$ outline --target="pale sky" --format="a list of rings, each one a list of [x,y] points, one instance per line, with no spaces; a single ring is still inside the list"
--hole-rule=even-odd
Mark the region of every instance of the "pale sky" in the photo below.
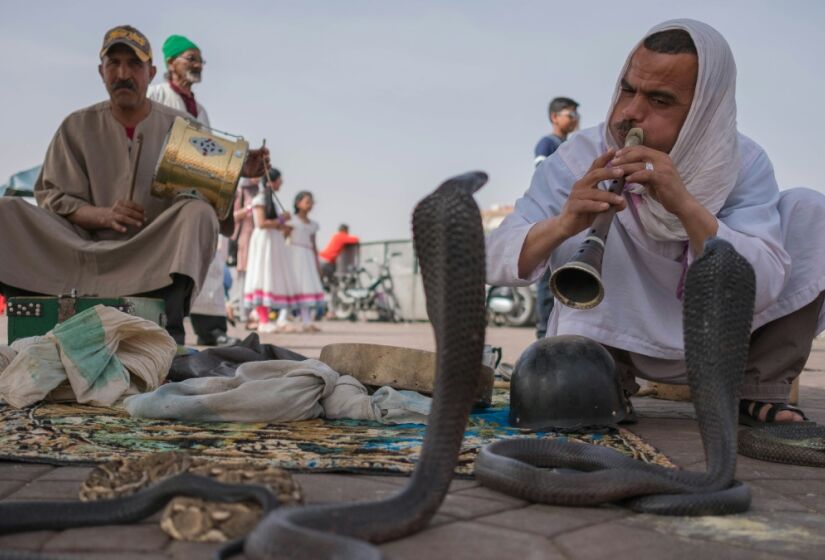
[[[289,207],[297,190],[312,190],[318,203],[312,217],[321,224],[322,245],[342,220],[364,240],[407,239],[413,204],[449,176],[478,168],[489,173],[491,182],[477,196],[481,206],[511,203],[527,189],[533,171],[532,150],[538,138],[549,130],[545,109],[550,98],[563,94],[580,101],[583,129],[604,120],[617,75],[628,52],[650,27],[669,18],[688,17],[705,21],[720,31],[731,45],[738,67],[738,128],[768,150],[781,188],[808,186],[825,192],[821,134],[825,126],[825,2],[793,0],[565,2],[545,1],[433,1],[177,2],[146,0],[134,2],[0,0],[0,108],[0,183],[15,172],[41,163],[51,137],[65,115],[107,97],[97,72],[98,53],[104,32],[115,24],[133,24],[149,37],[159,62],[162,43],[169,34],[185,34],[200,46],[207,62],[203,82],[194,89],[216,128],[243,135],[256,147],[264,137],[285,180],[281,198]]]

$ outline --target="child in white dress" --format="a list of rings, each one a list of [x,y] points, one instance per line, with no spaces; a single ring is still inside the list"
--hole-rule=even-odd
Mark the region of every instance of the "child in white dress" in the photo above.
[[[290,216],[288,211],[278,215],[273,198],[273,192],[279,190],[283,182],[280,172],[272,168],[268,174],[269,180],[261,185],[261,189],[252,202],[255,228],[250,240],[247,269],[244,290],[244,302],[248,309],[256,309],[258,317],[258,332],[269,333],[289,330],[288,321],[291,307],[295,304],[295,282],[292,272],[292,262],[290,252],[286,245],[286,239],[291,233],[291,228],[286,222]],[[278,315],[276,324],[269,322],[269,310],[278,310]]]
[[[296,304],[300,310],[302,322],[302,330],[306,332],[319,332],[319,328],[313,324],[316,308],[321,305],[324,300],[324,294],[320,276],[320,267],[316,243],[316,236],[319,226],[315,221],[310,220],[308,216],[314,205],[313,195],[307,191],[301,191],[295,196],[294,207],[295,214],[292,220],[292,230],[289,242],[291,251],[296,290],[295,297]]]

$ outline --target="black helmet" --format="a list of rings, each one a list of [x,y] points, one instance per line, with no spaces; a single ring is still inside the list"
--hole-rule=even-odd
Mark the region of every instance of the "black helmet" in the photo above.
[[[585,337],[574,335],[564,335],[540,339],[530,345],[522,354],[517,362],[511,378],[509,420],[512,425],[537,431],[572,430],[588,427],[614,427],[628,415],[629,403],[624,396],[612,356],[600,343]]]

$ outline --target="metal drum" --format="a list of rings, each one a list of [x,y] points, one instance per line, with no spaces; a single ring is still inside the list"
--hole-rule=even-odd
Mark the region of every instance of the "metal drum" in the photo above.
[[[155,172],[151,191],[154,196],[167,198],[184,197],[202,198],[213,206],[220,220],[226,219],[232,207],[236,188],[241,174],[241,170],[249,148],[248,143],[243,138],[216,131],[196,122],[177,117],[165,140]]]

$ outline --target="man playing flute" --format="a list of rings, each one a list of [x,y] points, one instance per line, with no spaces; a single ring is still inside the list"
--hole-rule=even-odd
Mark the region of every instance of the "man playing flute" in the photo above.
[[[592,309],[578,310],[556,305],[548,323],[547,335],[578,334],[597,340],[612,352],[627,391],[632,390],[635,376],[666,383],[687,383],[682,330],[682,290],[687,267],[702,252],[705,240],[715,235],[731,243],[755,268],[757,282],[753,327],[740,407],[740,420],[751,423],[803,421],[803,411],[788,405],[791,385],[806,363],[814,337],[825,329],[825,195],[804,188],[779,191],[770,160],[762,147],[736,130],[736,68],[731,50],[722,35],[707,24],[683,18],[656,25],[631,52],[619,76],[606,122],[575,135],[537,167],[529,190],[516,202],[514,211],[487,239],[487,279],[490,284],[527,285],[537,280],[548,267],[556,268],[566,263],[581,244],[594,217],[612,207],[617,210],[605,248],[602,273],[606,285],[604,302]],[[627,186],[623,197],[598,188],[599,184],[624,176]],[[620,148],[633,126],[644,130],[644,146]]]

